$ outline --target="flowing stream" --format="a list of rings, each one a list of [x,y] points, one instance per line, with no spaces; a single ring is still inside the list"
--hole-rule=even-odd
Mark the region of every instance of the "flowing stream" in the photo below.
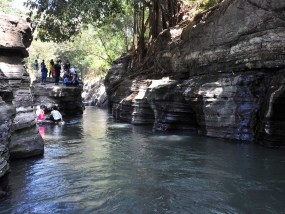
[[[156,213],[260,213],[285,213],[285,149],[270,149],[254,144],[248,144],[190,134],[153,133],[150,126],[135,126],[128,124],[115,122],[107,111],[94,108],[87,108],[82,117],[67,119],[65,125],[40,125],[40,131],[45,141],[45,154],[41,157],[12,161],[9,185],[9,193],[6,199],[0,201],[0,213],[73,213],[77,214],[86,213],[131,213],[135,214]]]

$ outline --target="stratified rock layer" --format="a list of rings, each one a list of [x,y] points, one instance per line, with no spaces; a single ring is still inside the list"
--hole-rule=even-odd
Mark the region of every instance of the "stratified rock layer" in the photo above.
[[[84,83],[82,96],[84,105],[87,106],[96,106],[102,108],[108,108],[108,103],[106,91],[105,92],[104,80],[103,78],[99,78],[101,79],[89,80],[85,81]]]
[[[5,102],[5,100],[9,100],[10,99],[12,94],[12,90],[8,83],[8,78],[4,76],[3,72],[0,69],[0,198],[5,194],[4,190],[6,189],[8,180],[8,176],[10,171],[9,162],[9,152],[8,145],[10,140],[12,123],[16,113],[16,109],[12,105]]]
[[[10,158],[18,158],[29,157],[43,154],[44,150],[44,142],[38,130],[36,122],[36,116],[33,107],[32,97],[30,91],[30,78],[24,66],[23,58],[29,55],[26,49],[31,44],[32,38],[32,31],[30,19],[24,16],[8,15],[0,14],[0,21],[1,25],[0,34],[0,68],[7,79],[11,89],[12,95],[6,92],[3,92],[7,103],[12,104],[16,109],[16,114],[11,127],[12,133],[9,144]]]
[[[77,86],[66,86],[61,83],[59,85],[55,85],[53,78],[47,78],[47,84],[43,85],[37,80],[33,82],[31,87],[31,91],[33,98],[33,106],[41,106],[45,109],[45,113],[50,112],[53,106],[57,106],[60,112],[64,115],[73,115],[82,114],[84,109],[81,96],[83,89],[82,82]]]
[[[225,0],[219,6],[200,14],[182,31],[180,40],[173,40],[179,30],[174,28],[164,31],[157,39],[153,55],[143,69],[138,72],[128,70],[129,57],[122,57],[116,61],[106,77],[105,84],[113,114],[117,119],[126,121],[136,124],[154,123],[153,130],[172,130],[176,129],[199,130],[205,135],[239,140],[254,141],[269,146],[284,146],[285,130],[283,125],[284,121],[282,109],[285,103],[283,85],[285,62],[285,2],[281,0]]]

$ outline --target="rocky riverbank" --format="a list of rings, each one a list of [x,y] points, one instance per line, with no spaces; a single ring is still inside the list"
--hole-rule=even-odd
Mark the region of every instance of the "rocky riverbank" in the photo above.
[[[32,41],[32,33],[31,22],[29,18],[24,16],[7,15],[0,13],[0,21],[1,25],[0,34],[0,80],[1,84],[0,89],[0,119],[1,123],[0,128],[0,198],[7,185],[7,180],[10,169],[9,164],[9,159],[14,158],[21,158],[34,156],[43,154],[44,150],[44,143],[37,126],[36,121],[36,115],[33,108],[33,102],[30,90],[30,79],[28,74],[25,69],[23,59],[28,56],[27,48],[29,47]]]
[[[285,106],[284,94],[285,56],[284,46],[285,42],[285,2],[281,0],[225,0],[220,5],[200,14],[186,27],[182,29],[178,27],[167,30],[160,34],[147,63],[137,70],[128,70],[131,56],[125,56],[115,61],[105,80],[106,89],[114,118],[136,124],[153,124],[153,130],[199,130],[204,135],[259,143],[271,147],[284,147],[285,130],[283,125],[285,121],[282,110]]]

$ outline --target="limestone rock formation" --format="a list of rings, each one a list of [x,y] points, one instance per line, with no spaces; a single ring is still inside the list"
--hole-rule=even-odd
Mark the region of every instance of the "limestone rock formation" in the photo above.
[[[57,85],[54,84],[54,78],[47,78],[47,84],[42,86],[39,79],[32,82],[31,88],[31,93],[33,97],[33,102],[32,106],[40,106],[44,107],[46,113],[51,111],[52,106],[58,106],[60,112],[64,115],[73,115],[82,114],[84,109],[81,95],[83,86],[81,82],[78,86],[66,86],[61,84]]]
[[[282,110],[284,103],[283,81],[285,64],[284,50],[285,42],[285,2],[281,0],[225,0],[220,5],[198,15],[193,22],[183,29],[180,40],[172,40],[180,29],[176,27],[165,31],[157,38],[153,54],[148,61],[140,71],[128,70],[128,57],[123,57],[115,62],[105,81],[106,89],[114,116],[118,119],[137,124],[150,123],[155,130],[168,130],[179,129],[198,130],[205,135],[209,136],[257,142],[268,146],[285,146],[284,142],[285,132],[283,124]]]
[[[7,103],[12,104],[16,109],[16,114],[11,127],[12,133],[9,145],[10,158],[21,158],[44,154],[44,147],[43,140],[38,130],[36,122],[36,116],[33,107],[33,102],[29,87],[30,83],[30,78],[24,66],[23,58],[29,55],[26,49],[27,49],[31,43],[32,39],[32,31],[30,19],[24,16],[10,15],[0,14],[0,21],[1,25],[0,34],[0,67],[7,79],[13,95],[4,91],[2,94],[6,97]]]
[[[98,78],[100,79],[90,80],[91,81],[88,80],[84,82],[83,91],[82,96],[84,105],[87,106],[96,106],[102,108],[108,108],[108,103],[106,91],[105,92],[104,79],[102,78]]]
[[[5,194],[4,190],[6,189],[8,180],[8,176],[10,171],[9,162],[9,152],[8,145],[10,140],[12,123],[16,113],[16,109],[15,108],[11,103],[9,104],[10,99],[12,95],[12,90],[8,83],[8,78],[4,75],[2,71],[0,69],[0,199],[4,193]]]

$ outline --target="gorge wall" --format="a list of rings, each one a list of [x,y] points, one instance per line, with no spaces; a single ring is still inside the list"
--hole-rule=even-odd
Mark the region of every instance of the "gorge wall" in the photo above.
[[[184,29],[177,27],[162,32],[158,38],[149,61],[138,71],[128,69],[131,56],[123,56],[115,61],[105,80],[105,84],[112,112],[115,118],[135,124],[153,124],[153,130],[198,130],[203,134],[209,136],[248,141],[254,141],[267,146],[284,147],[285,130],[283,125],[285,121],[282,110],[285,106],[285,91],[284,87],[285,63],[285,0],[225,0],[218,6],[201,13]]]
[[[30,79],[28,74],[25,69],[23,59],[28,56],[27,48],[30,46],[32,39],[32,31],[30,19],[24,16],[8,15],[0,13],[0,122],[0,195],[1,197],[1,192],[7,185],[7,177],[10,171],[8,158],[21,158],[44,154],[44,145],[43,140],[38,130],[36,122],[36,117],[33,106],[33,102],[30,90]]]
[[[108,100],[104,84],[104,78],[99,78],[92,80],[88,80],[84,81],[82,97],[84,105],[87,106],[96,106],[102,108],[108,108]]]

